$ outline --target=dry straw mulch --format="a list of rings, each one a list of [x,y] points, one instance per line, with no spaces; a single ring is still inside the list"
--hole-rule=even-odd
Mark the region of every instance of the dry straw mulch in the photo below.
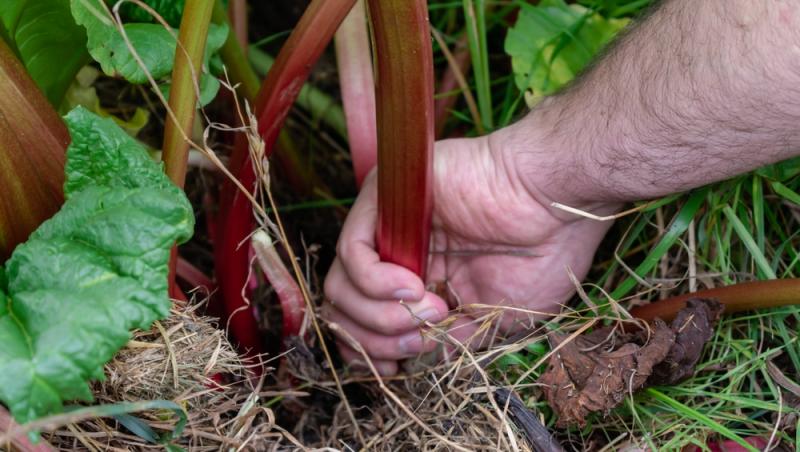
[[[188,415],[188,421],[180,437],[168,443],[192,451],[257,449],[252,445],[259,444],[291,442],[276,424],[273,412],[260,406],[260,401],[277,395],[262,389],[252,378],[253,372],[244,365],[213,319],[195,314],[200,305],[176,305],[171,316],[148,331],[136,332],[127,346],[106,367],[106,380],[94,384],[95,404],[110,404],[156,400],[170,400],[182,407]],[[73,422],[63,423],[41,436],[56,449],[74,451],[135,450],[163,450],[165,446],[150,443],[121,426],[114,418],[83,416]],[[143,421],[159,435],[168,434],[175,429],[176,416],[167,409],[130,413]]]

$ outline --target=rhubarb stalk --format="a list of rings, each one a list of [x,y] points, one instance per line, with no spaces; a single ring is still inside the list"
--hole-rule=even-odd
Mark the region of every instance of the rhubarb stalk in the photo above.
[[[775,280],[747,282],[728,286],[689,293],[655,302],[634,308],[630,312],[633,317],[648,321],[659,318],[665,321],[671,321],[686,304],[687,300],[694,298],[704,298],[715,299],[724,305],[726,313],[732,313],[751,310],[777,307],[789,305],[800,304],[800,279]]]
[[[286,268],[276,250],[272,241],[264,231],[257,231],[250,240],[261,270],[267,278],[281,303],[283,326],[282,337],[299,336],[302,329],[305,312],[305,302],[302,292],[293,277]]]
[[[176,50],[169,100],[169,106],[174,115],[167,120],[164,134],[163,151],[166,173],[177,186],[184,187],[189,147],[188,135],[196,112],[199,79],[202,71],[202,63],[214,0],[187,0],[184,7]]]
[[[369,34],[367,26],[364,0],[358,0],[335,35],[335,45],[340,85],[347,125],[348,139],[357,187],[360,187],[368,172],[377,164],[377,142],[375,92]]]
[[[376,93],[377,104],[379,224],[377,234],[379,253],[382,260],[402,265],[420,275],[426,274],[432,205],[432,155],[434,140],[433,117],[433,101],[434,87],[433,63],[426,0],[368,0],[374,35],[377,74]]]
[[[264,141],[264,157],[270,156],[285,119],[292,105],[315,63],[356,0],[313,0],[282,49],[261,88],[256,102],[255,113],[258,119],[258,131]],[[232,184],[228,183],[223,188],[221,199],[222,208],[220,233],[215,248],[219,284],[228,312],[236,312],[244,303],[242,291],[246,284],[250,266],[247,247],[242,245],[254,230],[251,201]],[[238,315],[230,320],[232,331],[242,347],[256,351],[260,349],[260,339],[251,315]],[[252,190],[255,186],[256,178],[254,168],[250,161],[247,146],[237,145],[230,161],[230,167],[243,186]]]
[[[58,115],[4,41],[0,40],[0,120],[0,186],[2,190],[0,197],[0,261],[5,260],[19,243],[24,242],[32,231],[57,211],[63,202],[63,192],[65,153],[70,140],[67,129]]]

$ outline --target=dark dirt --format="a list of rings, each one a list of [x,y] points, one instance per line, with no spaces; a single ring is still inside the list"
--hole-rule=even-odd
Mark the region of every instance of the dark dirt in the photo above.
[[[648,329],[632,333],[624,333],[617,327],[605,327],[578,337],[562,346],[550,359],[548,368],[538,381],[550,406],[558,415],[557,426],[585,425],[587,415],[597,412],[608,413],[623,401],[626,396],[642,388],[653,385],[673,384],[693,374],[705,344],[711,337],[714,325],[722,311],[722,305],[713,300],[692,299],[669,326],[659,319],[650,324]],[[563,343],[568,335],[554,334],[550,339],[553,348]]]

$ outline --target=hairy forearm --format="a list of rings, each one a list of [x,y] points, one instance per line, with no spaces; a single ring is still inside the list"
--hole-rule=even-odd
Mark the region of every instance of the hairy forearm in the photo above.
[[[599,61],[567,90],[548,99],[508,131],[514,162],[522,182],[551,200],[584,206],[592,202],[625,201],[652,198],[721,180],[800,153],[800,0],[669,0],[619,39]]]

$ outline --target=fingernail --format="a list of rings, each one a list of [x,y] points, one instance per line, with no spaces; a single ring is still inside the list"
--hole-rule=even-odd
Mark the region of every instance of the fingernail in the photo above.
[[[398,347],[401,353],[406,354],[414,354],[418,353],[422,350],[423,346],[423,342],[421,334],[418,332],[413,332],[415,333],[410,333],[400,338],[398,342]]]
[[[416,299],[414,291],[410,289],[400,289],[396,291],[395,291],[393,295],[394,300],[395,299],[402,300],[414,300]]]
[[[437,309],[433,308],[429,308],[423,310],[418,313],[415,313],[416,318],[420,320],[434,323],[438,322],[442,320],[443,316]]]

